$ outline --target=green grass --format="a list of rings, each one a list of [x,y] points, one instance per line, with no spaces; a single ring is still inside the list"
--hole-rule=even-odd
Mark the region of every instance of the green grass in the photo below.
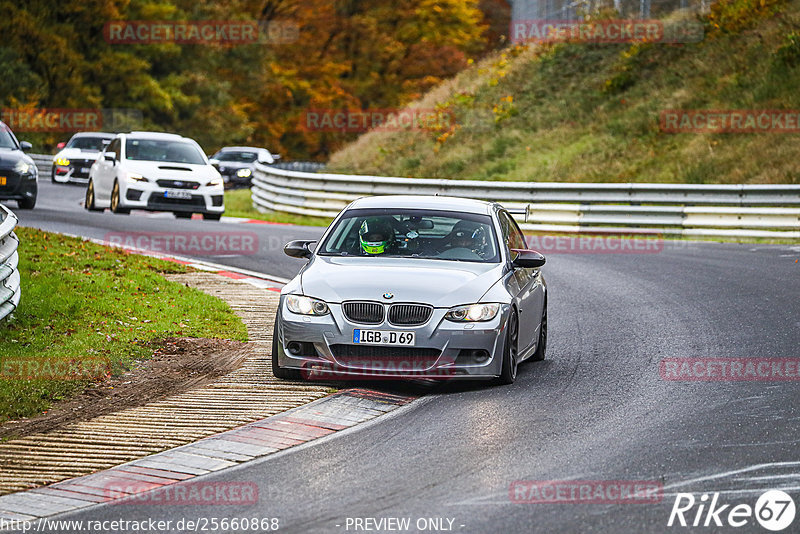
[[[449,109],[455,116],[455,127],[449,131],[421,132],[370,132],[334,154],[327,168],[332,172],[460,179],[577,182],[756,183],[800,184],[800,135],[779,133],[722,134],[661,132],[660,115],[662,110],[800,109],[800,0],[736,0],[716,3],[710,18],[703,19],[706,35],[702,42],[687,44],[591,44],[569,43],[507,48],[431,91],[411,107]]]
[[[13,321],[0,324],[0,365],[6,375],[17,366],[20,360],[35,360],[41,364],[45,362],[107,362],[110,370],[115,374],[128,369],[137,361],[149,358],[154,350],[151,344],[172,336],[247,340],[246,327],[223,301],[177,283],[167,281],[160,273],[186,272],[183,265],[126,253],[118,249],[102,247],[77,239],[19,227],[20,270],[22,277],[22,300]],[[17,379],[6,377],[0,379],[0,421],[36,415],[49,407],[51,403],[83,390],[87,380]]]
[[[251,194],[249,189],[236,189],[225,191],[225,216],[247,218],[282,224],[292,224],[306,226],[328,226],[333,219],[278,212],[266,213],[261,213],[252,206]]]

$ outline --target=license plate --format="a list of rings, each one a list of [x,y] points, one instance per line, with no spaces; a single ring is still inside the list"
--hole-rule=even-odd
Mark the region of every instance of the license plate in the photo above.
[[[415,342],[415,332],[409,332],[389,331],[367,330],[355,329],[353,336],[353,342],[357,344],[390,345],[414,346]]]
[[[90,172],[90,168],[82,167],[81,169],[81,173],[84,174],[88,174]]]
[[[191,191],[177,190],[167,190],[164,194],[164,198],[177,199],[185,199],[187,200],[192,199],[192,195]]]
[[[0,176],[0,186],[4,186],[7,185],[7,177],[5,176]]]

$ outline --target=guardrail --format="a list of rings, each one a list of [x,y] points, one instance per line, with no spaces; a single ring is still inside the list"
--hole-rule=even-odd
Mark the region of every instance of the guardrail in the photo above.
[[[706,185],[684,184],[619,183],[492,182],[484,181],[361,176],[297,172],[259,165],[253,178],[252,199],[254,207],[261,211],[274,211],[332,218],[351,201],[363,196],[405,194],[441,195],[497,201],[514,212],[523,229],[544,232],[628,234],[662,234],[685,236],[800,238],[800,185]]]
[[[39,171],[40,176],[49,176],[52,169],[53,159],[53,155],[35,154],[28,154],[34,161]]]
[[[0,203],[0,321],[14,312],[18,306],[21,296],[20,277],[18,269],[19,258],[17,250],[19,241],[13,231],[19,219],[7,208]]]

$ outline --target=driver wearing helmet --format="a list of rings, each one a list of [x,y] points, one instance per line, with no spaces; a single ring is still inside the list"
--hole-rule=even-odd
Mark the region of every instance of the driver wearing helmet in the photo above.
[[[449,248],[465,248],[473,251],[477,253],[482,253],[486,244],[486,232],[484,227],[480,224],[467,221],[459,221],[453,228],[450,234],[447,238]]]
[[[377,255],[386,253],[394,246],[394,230],[389,222],[381,218],[369,218],[364,220],[359,231],[359,237],[361,248],[364,254],[369,255]]]

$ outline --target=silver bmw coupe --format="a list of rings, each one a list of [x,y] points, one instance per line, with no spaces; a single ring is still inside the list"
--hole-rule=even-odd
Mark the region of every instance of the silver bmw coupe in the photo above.
[[[297,276],[283,288],[273,332],[272,365],[274,376],[287,379],[398,379],[421,378],[454,379],[495,379],[504,385],[514,382],[520,361],[545,359],[547,336],[547,289],[541,270],[546,258],[527,248],[524,236],[510,214],[499,204],[459,198],[428,196],[383,196],[358,199],[340,212],[319,241],[293,241],[285,246],[286,255],[309,260]]]

